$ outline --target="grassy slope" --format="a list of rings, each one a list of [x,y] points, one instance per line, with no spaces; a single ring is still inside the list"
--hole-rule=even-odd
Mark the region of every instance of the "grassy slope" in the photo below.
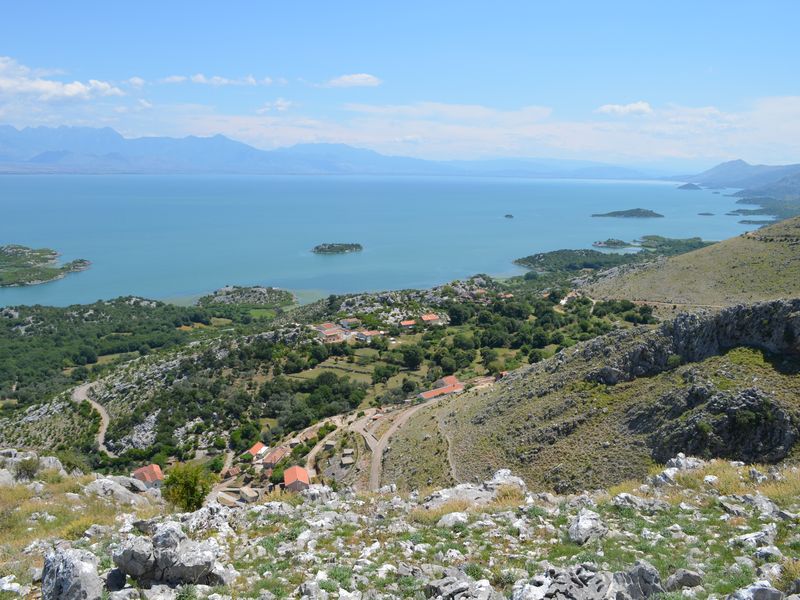
[[[613,277],[609,277],[589,286],[588,293],[599,298],[617,298],[684,305],[719,306],[800,295],[800,218],[794,218],[705,248],[671,258],[648,267],[632,270]]]
[[[538,489],[592,489],[646,476],[653,465],[651,432],[638,427],[634,418],[668,402],[672,393],[689,390],[697,381],[710,382],[716,391],[734,394],[751,387],[756,380],[761,389],[769,390],[781,406],[796,414],[800,413],[800,377],[795,369],[772,362],[759,350],[740,348],[698,363],[681,366],[656,375],[608,386],[584,382],[584,365],[567,363],[554,373],[544,369],[535,369],[485,390],[471,391],[443,402],[434,410],[444,430],[437,433],[429,411],[421,411],[398,433],[386,458],[386,484],[394,478],[399,484],[432,485],[447,483],[450,479],[446,468],[427,469],[423,481],[410,463],[402,470],[402,453],[414,444],[414,464],[443,464],[442,433],[449,438],[450,452],[458,481],[481,481],[499,468],[510,468]],[[420,444],[422,433],[433,437]],[[688,412],[674,420],[679,423],[687,418]],[[688,370],[694,374],[692,380],[684,377]]]

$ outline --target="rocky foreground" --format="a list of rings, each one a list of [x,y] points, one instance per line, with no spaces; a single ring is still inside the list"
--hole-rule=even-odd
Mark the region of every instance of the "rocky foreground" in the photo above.
[[[20,481],[14,470],[27,456],[6,451],[6,470],[0,470],[1,553],[0,597],[42,597],[48,600],[163,598],[304,598],[310,600],[386,598],[487,599],[639,599],[659,596],[775,600],[800,592],[800,536],[797,511],[800,507],[800,471],[794,467],[759,468],[721,461],[708,462],[680,455],[646,482],[632,482],[612,490],[560,496],[530,491],[521,479],[504,470],[482,484],[465,484],[429,493],[397,494],[389,487],[369,496],[315,485],[300,494],[277,495],[265,503],[232,509],[212,503],[193,513],[169,513],[156,492],[143,489],[127,477],[71,476],[50,459],[43,459],[49,470],[35,474],[50,481]],[[67,530],[46,524],[66,522],[73,515]],[[15,542],[26,545],[13,553]]]

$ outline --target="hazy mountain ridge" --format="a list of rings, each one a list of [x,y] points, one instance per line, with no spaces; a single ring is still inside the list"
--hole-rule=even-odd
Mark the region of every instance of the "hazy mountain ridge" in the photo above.
[[[162,137],[125,138],[111,128],[60,127],[56,128],[38,127],[19,130],[10,126],[0,126],[0,172],[39,173],[202,173],[304,174],[464,175],[553,178],[634,179],[651,178],[649,174],[634,169],[590,161],[546,159],[507,159],[464,161],[434,161],[401,156],[387,156],[374,151],[341,144],[321,143],[301,144],[269,151],[261,150],[223,136],[174,138]]]

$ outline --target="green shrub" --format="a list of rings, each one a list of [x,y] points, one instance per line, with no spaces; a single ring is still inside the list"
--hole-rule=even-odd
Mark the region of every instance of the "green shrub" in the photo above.
[[[166,476],[163,486],[163,495],[166,500],[185,511],[195,511],[202,507],[203,502],[213,486],[214,477],[201,465],[189,464],[175,465]]]

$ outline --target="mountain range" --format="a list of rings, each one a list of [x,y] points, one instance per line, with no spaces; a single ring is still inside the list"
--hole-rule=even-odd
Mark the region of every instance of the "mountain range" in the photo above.
[[[111,128],[65,127],[50,128],[44,127],[17,129],[10,126],[0,126],[0,172],[35,173],[228,173],[251,174],[375,174],[398,175],[467,175],[552,178],[649,179],[650,174],[638,170],[592,161],[548,159],[517,159],[433,161],[399,156],[388,156],[373,151],[340,144],[319,143],[303,144],[272,150],[261,150],[223,136],[174,138],[160,137],[126,138]]]
[[[36,127],[19,129],[0,125],[0,173],[145,173],[160,174],[179,173],[332,175],[337,174],[478,176],[589,179],[664,179],[662,174],[594,161],[540,158],[512,158],[438,161],[388,155],[343,144],[310,143],[269,150],[262,150],[220,135],[209,137],[190,136],[182,138],[158,137],[126,138],[112,128],[70,127]],[[727,161],[699,174],[673,176],[668,179],[714,188],[740,188],[738,195],[749,197],[771,197],[777,200],[791,200],[800,197],[800,164],[782,165],[754,165],[741,160]]]

